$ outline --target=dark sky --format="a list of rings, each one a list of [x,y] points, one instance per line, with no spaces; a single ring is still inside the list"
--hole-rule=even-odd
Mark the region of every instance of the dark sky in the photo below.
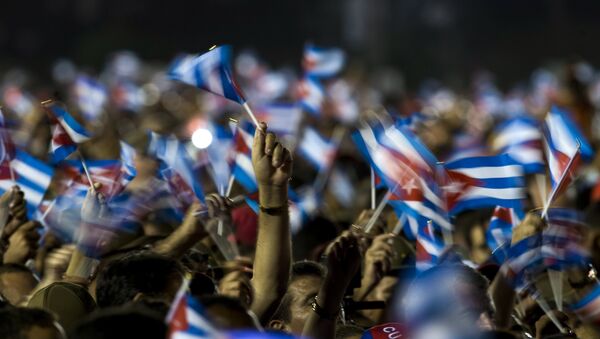
[[[559,58],[582,57],[596,65],[600,58],[600,2],[573,0],[333,0],[173,0],[169,1],[95,0],[63,0],[5,1],[0,6],[0,71],[13,64],[30,68],[46,77],[53,61],[60,57],[69,57],[77,63],[97,68],[102,66],[107,54],[118,49],[132,49],[145,59],[167,61],[180,51],[196,52],[206,49],[214,44],[231,43],[237,48],[252,47],[270,62],[298,64],[304,41],[345,47],[353,57],[370,66],[384,64],[395,65],[406,74],[409,84],[415,84],[422,79],[432,76],[461,81],[477,69],[486,68],[498,73],[501,83],[509,83],[525,77],[540,63]]]

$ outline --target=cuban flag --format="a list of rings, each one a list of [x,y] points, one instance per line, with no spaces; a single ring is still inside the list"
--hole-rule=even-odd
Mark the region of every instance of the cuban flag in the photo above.
[[[145,96],[144,91],[135,84],[135,83],[127,81],[119,81],[111,90],[111,99],[113,103],[118,109],[131,111],[138,112],[144,104]]]
[[[416,268],[418,272],[423,272],[435,266],[442,255],[446,247],[445,243],[441,235],[435,228],[431,222],[427,222],[426,224],[420,225],[416,241]]]
[[[586,267],[590,261],[590,257],[589,252],[584,248],[585,236],[589,232],[588,227],[584,222],[584,217],[582,213],[575,210],[564,208],[553,208],[548,210],[547,217],[547,227],[543,230],[542,249],[542,255],[545,267],[557,270],[563,270],[568,267]]]
[[[15,158],[11,160],[10,165],[15,173],[16,183],[20,188],[23,191],[27,205],[28,216],[31,218],[41,203],[46,192],[51,182],[54,172],[54,170],[43,162],[35,158],[23,151],[17,149],[15,153]],[[13,187],[15,183],[11,180],[0,180],[0,195]]]
[[[298,193],[297,193],[290,189],[289,217],[292,234],[297,234],[308,220],[315,215],[321,202],[320,198],[316,191],[310,187]]]
[[[122,191],[124,187],[121,181],[123,175],[121,162],[117,160],[92,160],[86,162],[89,172],[93,182],[102,184],[100,191],[106,198],[110,199]],[[89,183],[82,164],[79,160],[68,160],[61,163],[60,167],[63,171],[64,177],[58,189],[62,194],[67,190],[81,192],[84,196],[89,188]]]
[[[246,101],[242,92],[236,83],[233,77],[230,64],[231,47],[225,44],[224,46],[214,47],[204,54],[198,55],[187,55],[177,58],[170,67],[168,73],[168,77],[205,90],[215,94],[237,102],[243,105]]]
[[[455,215],[465,210],[498,206],[513,208],[521,208],[526,193],[526,189],[522,166],[515,161],[507,154],[496,156],[466,158],[447,163],[445,167],[449,182],[444,186],[450,214]]]
[[[305,48],[302,64],[306,75],[313,76],[313,77],[326,78],[334,76],[339,73],[344,66],[345,62],[345,54],[340,48],[322,48],[309,44]]]
[[[337,149],[337,145],[321,136],[313,127],[307,127],[304,131],[302,139],[298,146],[298,152],[320,171],[325,170],[331,166],[334,160]]]
[[[236,154],[232,166],[232,172],[237,182],[239,183],[250,193],[256,192],[258,189],[256,178],[252,163],[252,157],[251,153],[254,136],[255,128],[252,124],[247,121],[244,121],[236,128],[235,141]]]
[[[184,145],[173,136],[167,137],[151,132],[150,135],[149,153],[160,161],[160,173],[164,179],[168,182],[172,191],[183,204],[190,205],[196,199],[203,203],[205,201],[202,187],[193,170],[193,163]]]
[[[288,136],[294,136],[296,135],[303,116],[302,108],[298,105],[294,104],[273,104],[269,105],[260,106],[256,112],[257,120],[267,123],[269,130],[281,137]]]
[[[196,299],[186,292],[187,286],[177,294],[166,319],[169,328],[167,338],[172,339],[214,338],[225,338],[210,322],[207,317],[201,304]]]
[[[103,111],[108,99],[108,93],[105,87],[100,83],[91,77],[84,75],[80,75],[75,81],[73,89],[78,107],[84,118],[88,121],[96,121]]]
[[[543,269],[542,244],[542,233],[535,233],[510,246],[507,253],[507,259],[505,263],[501,268],[501,272],[511,281],[515,287],[520,289],[524,286],[526,286],[530,277]]]
[[[53,162],[57,163],[63,160],[76,150],[78,144],[88,141],[91,137],[89,133],[65,110],[56,103],[52,102],[45,105],[48,116],[50,120],[52,131],[51,150],[53,154]]]
[[[538,121],[529,117],[516,117],[506,121],[496,128],[492,144],[492,149],[498,153],[507,153],[516,161],[523,166],[523,169],[526,174],[537,173],[545,173],[545,164],[543,152],[542,135]]]
[[[590,160],[593,156],[593,152],[592,148],[583,135],[577,128],[575,124],[569,117],[567,112],[561,110],[556,107],[552,107],[545,119],[543,126],[546,153],[552,186],[552,190],[546,203],[545,210],[550,206],[555,197],[559,195],[567,188],[571,181],[573,176],[579,167],[581,160]]]
[[[592,324],[600,327],[600,284],[598,284],[582,298],[578,301],[569,307],[570,311],[576,314],[581,321],[586,324]]]
[[[15,158],[16,149],[11,137],[5,121],[4,116],[0,109],[0,179],[12,179],[10,164],[11,160]]]
[[[213,140],[210,145],[206,148],[206,154],[212,169],[212,175],[216,186],[221,194],[224,194],[231,174],[231,170],[230,165],[234,159],[235,155],[234,142],[233,135],[230,129],[210,122],[206,126],[213,136]]]
[[[137,174],[137,170],[135,164],[136,153],[135,149],[124,141],[120,141],[120,150],[121,172],[121,178],[120,182],[123,188],[130,182],[134,179]]]
[[[3,94],[3,103],[10,109],[16,113],[20,117],[24,117],[35,109],[35,103],[33,97],[29,94],[25,92],[18,86],[10,85],[5,88]]]
[[[360,108],[358,102],[357,102],[355,93],[353,93],[353,89],[349,83],[340,79],[329,85],[327,89],[327,95],[331,100],[333,116],[339,121],[346,124],[353,124],[358,120],[360,113]]]
[[[393,131],[385,132],[377,128],[365,127],[354,133],[352,137],[359,150],[388,188],[393,193],[389,203],[397,210],[401,210],[417,219],[420,225],[431,219],[436,226],[451,230],[452,226],[448,220],[444,202],[437,190],[437,186],[432,180],[435,174],[429,166],[436,166],[434,161],[431,165],[428,152],[421,154],[421,145],[414,144],[406,138],[406,134]],[[395,140],[387,140],[394,136]]]
[[[322,106],[325,99],[325,90],[317,79],[309,77],[306,77],[298,83],[297,90],[300,105],[308,112],[313,115],[316,116],[320,115]]]
[[[516,210],[512,208],[497,206],[494,211],[486,232],[486,242],[489,248],[492,252],[492,256],[497,263],[501,264],[506,260],[512,237],[512,231],[520,222],[523,217],[523,213],[522,210]]]

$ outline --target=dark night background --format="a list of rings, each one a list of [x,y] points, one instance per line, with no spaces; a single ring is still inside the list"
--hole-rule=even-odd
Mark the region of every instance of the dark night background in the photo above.
[[[595,65],[600,63],[600,1],[522,0],[473,0],[455,1],[433,0],[299,0],[295,1],[205,0],[138,1],[120,0],[55,0],[31,1],[3,0],[0,9],[0,72],[12,66],[20,66],[33,70],[42,78],[49,77],[51,64],[59,57],[67,57],[79,64],[99,69],[110,52],[123,49],[133,50],[146,60],[168,61],[180,51],[199,52],[215,44],[230,43],[237,49],[251,47],[272,64],[298,64],[304,42],[309,41],[324,45],[337,45],[346,49],[353,59],[367,65],[394,65],[403,72],[409,85],[414,86],[423,78],[435,76],[457,85],[464,85],[466,78],[481,67],[496,72],[501,86],[529,77],[530,72],[542,63],[557,59],[580,57]]]

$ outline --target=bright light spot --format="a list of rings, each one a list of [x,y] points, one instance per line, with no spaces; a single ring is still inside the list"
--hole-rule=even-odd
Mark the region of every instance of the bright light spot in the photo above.
[[[197,148],[201,149],[205,149],[206,148],[212,143],[213,137],[210,131],[204,128],[200,128],[193,132],[193,133],[191,137],[192,144]]]

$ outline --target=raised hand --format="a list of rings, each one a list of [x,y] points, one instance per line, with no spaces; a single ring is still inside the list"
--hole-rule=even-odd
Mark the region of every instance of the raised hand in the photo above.
[[[107,210],[106,202],[103,194],[99,191],[102,186],[101,183],[95,183],[94,186],[95,190],[89,189],[84,200],[81,210],[81,217],[84,222],[92,222],[90,223],[98,222],[105,214]]]
[[[259,186],[270,186],[283,187],[287,186],[291,174],[292,166],[292,157],[289,151],[282,145],[278,141],[275,135],[267,132],[267,124],[261,122],[260,128],[256,128],[252,150],[252,161],[257,181]]]
[[[328,271],[327,276],[327,280],[334,282],[338,289],[342,288],[344,291],[360,267],[361,256],[360,254],[359,243],[356,237],[350,234],[346,234],[339,237],[329,246],[326,254]]]
[[[364,263],[364,270],[361,283],[361,299],[365,297],[371,291],[373,287],[377,285],[386,274],[390,271],[393,259],[395,255],[395,251],[392,243],[394,236],[393,234],[382,234],[375,237],[369,249],[366,251]]]
[[[8,247],[3,257],[5,263],[13,263],[24,264],[29,259],[34,257],[36,253],[40,236],[37,230],[42,227],[37,221],[28,221],[22,225],[10,236]]]

